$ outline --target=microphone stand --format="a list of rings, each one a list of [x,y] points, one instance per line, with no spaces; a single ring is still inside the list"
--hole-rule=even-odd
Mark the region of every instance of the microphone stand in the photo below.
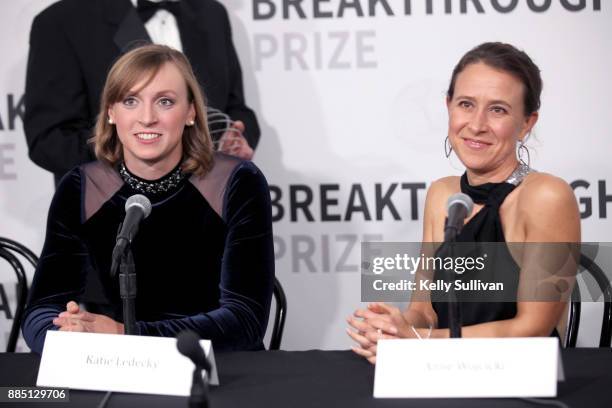
[[[190,408],[209,408],[208,391],[208,376],[210,375],[210,371],[206,369],[206,380],[203,379],[202,372],[203,367],[197,364],[196,363],[192,376],[192,384],[188,404]]]
[[[445,276],[449,283],[451,283],[449,290],[447,308],[448,306],[448,311],[450,338],[462,338],[461,321],[462,320],[461,313],[461,308],[459,303],[457,300],[454,285],[454,270],[444,268],[445,272]],[[454,259],[453,249],[459,231],[456,227],[445,225],[445,242],[447,249],[447,256]]]
[[[211,363],[199,343],[199,337],[193,330],[185,329],[177,335],[177,348],[180,354],[190,359],[194,365],[190,395],[188,402],[190,408],[209,408],[208,389],[208,384],[212,369]],[[204,379],[202,375],[202,369],[207,373]]]
[[[119,277],[120,295],[122,300],[124,327],[124,334],[131,335],[137,334],[136,331],[135,306],[135,302],[137,291],[135,267],[132,253],[130,247],[127,247],[125,251],[121,256],[119,269],[120,269]]]

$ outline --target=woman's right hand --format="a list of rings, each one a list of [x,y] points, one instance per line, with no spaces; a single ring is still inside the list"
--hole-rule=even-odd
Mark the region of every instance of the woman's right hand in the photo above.
[[[390,307],[390,306],[378,303],[370,303],[366,309],[358,309],[346,320],[353,329],[347,327],[347,334],[359,345],[351,348],[355,353],[367,359],[370,363],[375,364],[376,360],[377,342],[381,339],[392,339],[397,338],[398,331],[392,315],[388,313],[388,309],[382,306]]]
[[[98,333],[124,334],[124,325],[104,315],[92,313],[82,310],[76,302],[71,301],[67,303],[66,311],[62,312],[53,320],[53,324],[59,327],[59,331],[89,332]]]
[[[351,348],[355,353],[365,358],[374,365],[376,361],[377,349],[377,342],[381,339],[414,338],[424,339],[430,336],[435,323],[423,318],[420,313],[410,310],[404,313],[398,308],[381,302],[369,303],[367,309],[357,309],[354,314],[346,320],[356,331],[347,328],[347,332],[352,339],[358,343],[358,346]]]

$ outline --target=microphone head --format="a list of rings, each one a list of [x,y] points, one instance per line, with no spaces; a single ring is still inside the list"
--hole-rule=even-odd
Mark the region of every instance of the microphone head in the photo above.
[[[149,199],[145,196],[141,194],[135,194],[128,198],[125,205],[125,210],[127,214],[129,209],[135,206],[139,207],[143,210],[144,216],[143,218],[147,218],[151,212],[152,206]]]
[[[451,212],[450,211],[451,207],[458,205],[465,207],[468,217],[472,213],[474,205],[473,200],[467,195],[463,193],[459,192],[454,194],[450,196],[447,202],[447,211]]]
[[[209,370],[210,365],[202,348],[199,342],[200,338],[193,330],[182,330],[177,336],[177,350],[183,355],[191,359],[197,366],[205,368]]]

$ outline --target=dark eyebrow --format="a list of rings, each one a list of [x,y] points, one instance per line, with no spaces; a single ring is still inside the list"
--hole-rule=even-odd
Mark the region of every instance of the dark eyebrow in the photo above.
[[[491,105],[498,104],[507,105],[505,106],[511,107],[511,104],[503,100],[494,100],[490,102]]]
[[[508,107],[512,107],[512,105],[506,101],[505,100],[497,99],[498,100],[493,100],[488,103],[491,105],[500,104]],[[458,99],[463,99],[471,101],[475,101],[475,98],[467,96],[460,95],[455,97],[452,99],[460,100]]]

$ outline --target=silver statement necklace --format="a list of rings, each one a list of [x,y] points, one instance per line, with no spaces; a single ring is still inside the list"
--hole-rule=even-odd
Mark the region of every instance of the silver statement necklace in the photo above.
[[[528,174],[532,172],[537,172],[525,164],[519,163],[515,169],[505,182],[518,186]]]
[[[134,190],[144,194],[152,195],[164,193],[168,192],[177,188],[182,180],[187,176],[181,169],[180,164],[172,171],[159,179],[150,181],[138,177],[131,174],[123,162],[119,166],[119,172],[124,182],[130,186]]]

